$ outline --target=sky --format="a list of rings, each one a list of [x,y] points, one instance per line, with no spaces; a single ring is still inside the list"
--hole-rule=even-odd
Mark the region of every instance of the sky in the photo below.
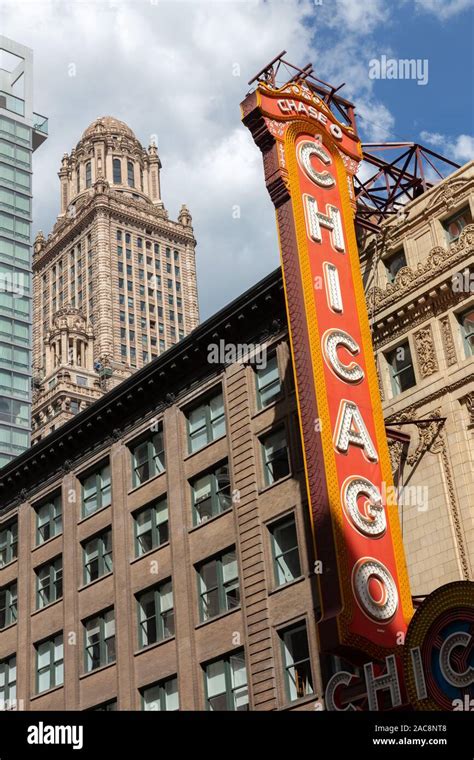
[[[59,171],[61,156],[75,146],[85,128],[99,116],[112,115],[128,123],[144,146],[156,139],[162,164],[162,198],[172,220],[185,202],[191,211],[197,244],[196,254],[201,320],[209,316],[278,266],[279,257],[274,210],[265,187],[261,155],[240,119],[240,104],[249,89],[248,80],[284,49],[288,60],[302,67],[311,61],[317,76],[336,85],[346,82],[341,94],[355,102],[359,131],[364,141],[416,141],[462,164],[474,157],[473,40],[474,15],[472,0],[117,0],[0,0],[0,33],[34,49],[35,111],[48,116],[50,137],[34,155],[34,232],[51,230],[59,210]],[[417,59],[418,76],[408,79],[383,78],[384,59]]]

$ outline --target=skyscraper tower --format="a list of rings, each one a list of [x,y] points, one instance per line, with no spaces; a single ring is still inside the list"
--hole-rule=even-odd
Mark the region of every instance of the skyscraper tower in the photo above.
[[[28,447],[30,438],[31,378],[31,258],[32,154],[47,138],[47,119],[33,112],[33,54],[32,50],[0,35],[0,468]]]
[[[160,178],[161,163],[156,144],[145,150],[130,128],[123,121],[107,116],[96,119],[84,132],[76,147],[62,158],[60,172],[60,214],[47,240],[40,231],[35,239],[33,264],[34,288],[34,350],[33,443],[56,428],[139,368],[167,349],[195,327],[199,321],[195,261],[195,243],[190,212],[184,204],[176,221],[171,221],[161,199]]]

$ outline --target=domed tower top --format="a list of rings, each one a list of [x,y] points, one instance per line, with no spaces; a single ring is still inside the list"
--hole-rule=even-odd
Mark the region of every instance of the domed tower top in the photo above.
[[[58,175],[61,183],[61,209],[60,216],[64,216],[75,205],[77,198],[93,193],[93,184],[99,180],[105,180],[113,190],[120,192],[146,203],[161,205],[160,171],[161,165],[156,145],[153,143],[145,150],[130,127],[124,122],[112,116],[103,116],[94,120],[84,131],[80,140],[70,154],[64,154]]]

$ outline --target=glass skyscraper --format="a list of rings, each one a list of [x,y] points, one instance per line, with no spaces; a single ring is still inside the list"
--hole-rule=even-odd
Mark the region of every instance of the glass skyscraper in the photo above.
[[[33,112],[33,55],[30,49],[0,35],[0,467],[25,450],[30,442],[31,370],[31,316],[32,312],[31,267],[32,154],[47,138],[47,119]]]

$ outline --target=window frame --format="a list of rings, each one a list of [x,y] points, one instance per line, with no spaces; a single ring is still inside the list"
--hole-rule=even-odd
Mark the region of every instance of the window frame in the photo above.
[[[42,694],[53,689],[64,685],[64,638],[62,632],[47,639],[35,643],[35,667],[36,694]],[[43,666],[42,671],[49,671],[49,686],[40,691],[39,687],[40,679],[39,656],[39,647],[48,643],[49,655],[49,662],[47,666]],[[62,653],[62,658],[55,660],[55,652],[58,639],[61,639]],[[62,664],[62,681],[56,684],[56,666]]]
[[[173,586],[171,578],[168,578],[155,585],[137,592],[135,596],[137,605],[138,639],[138,646],[140,650],[171,639],[175,637],[175,615]],[[143,597],[153,593],[153,611],[154,613],[152,617],[141,617],[144,612],[142,604]],[[145,635],[144,624],[153,619],[155,620],[156,640],[145,642]],[[162,596],[166,593],[171,593],[172,606],[166,609],[162,609]],[[170,615],[172,621],[171,627],[165,617],[166,615]],[[165,630],[168,626],[173,632],[166,636]],[[164,588],[169,585],[171,590],[165,593]]]
[[[185,411],[187,427],[187,432],[188,454],[194,454],[201,450],[206,446],[226,436],[227,432],[227,424],[223,390],[221,386],[219,390],[216,394],[211,390],[200,402],[188,407]],[[191,431],[190,415],[202,408],[204,409],[204,424],[195,430]],[[193,442],[192,433],[200,432],[206,430],[206,442],[197,448],[193,449],[192,442]],[[218,415],[215,419],[212,419],[211,412],[211,403],[220,397],[222,400],[222,414]],[[224,431],[219,435],[215,437],[213,433],[215,427],[222,419],[224,423]]]
[[[5,551],[5,561],[0,563],[0,569],[2,569],[18,558],[18,519],[17,517],[4,525],[0,531],[0,553]],[[3,540],[3,536],[5,536],[5,540]]]
[[[315,695],[314,677],[308,633],[308,629],[306,620],[302,620],[292,625],[281,629],[278,632],[280,640],[282,661],[283,669],[283,677],[285,688],[285,695],[288,703],[293,703],[298,701]],[[295,668],[298,664],[309,662],[309,671],[311,678],[311,692],[292,699],[291,695],[290,678],[288,671],[291,668]],[[286,660],[286,650],[288,648],[285,642],[285,636],[291,633],[296,633],[304,629],[306,637],[308,657],[288,664]]]
[[[246,710],[241,711],[250,711],[250,702],[249,683],[247,661],[245,654],[245,650],[243,648],[208,661],[202,665],[204,680],[205,706],[205,710],[211,712],[224,712],[217,710],[212,710],[210,700],[221,695],[214,695],[214,697],[209,697],[208,679],[207,670],[209,666],[222,662],[224,667],[225,692],[221,693],[226,695],[226,712],[240,711],[229,706],[234,703],[234,693],[240,689],[245,687],[247,692],[247,697]],[[232,679],[231,658],[242,655],[245,668],[246,678],[245,685],[232,687]]]
[[[199,615],[200,623],[205,623],[214,619],[220,616],[234,611],[241,607],[241,585],[240,570],[236,546],[234,545],[215,555],[200,562],[196,565],[199,606]],[[203,590],[202,568],[206,565],[216,562],[216,577],[217,585],[207,588]],[[237,575],[226,581],[224,580],[223,563],[224,557],[234,552]],[[203,597],[209,594],[217,589],[218,609],[218,613],[206,617],[206,606]],[[238,600],[234,607],[227,607],[227,590],[231,591],[236,588]]]
[[[178,679],[177,674],[139,688],[142,711],[172,712],[179,711],[179,698]],[[159,688],[159,694],[160,710],[145,710],[145,692],[154,688]],[[175,710],[167,710],[165,704],[167,695],[166,692],[166,684],[174,681],[176,682],[176,691],[178,706]]]
[[[278,358],[277,350],[274,350],[267,359],[266,366],[265,368],[260,369],[256,366],[254,367],[255,385],[256,391],[257,409],[260,410],[266,409],[283,396],[283,385]],[[270,400],[264,405],[262,398],[262,393],[276,383],[274,379],[262,387],[259,386],[260,373],[268,368],[268,364],[274,360],[276,364],[278,388],[277,392],[271,396]]]
[[[112,664],[116,662],[116,630],[115,611],[113,606],[92,615],[82,621],[84,632],[84,672],[89,673]],[[99,642],[88,643],[88,632],[87,625],[90,624],[98,620],[99,630]],[[93,659],[88,650],[92,647],[97,643],[99,644],[99,663],[94,667],[88,667],[88,657],[93,664]],[[105,638],[105,627],[107,623],[105,617],[108,613],[112,613],[113,629],[113,635]],[[108,660],[108,642],[113,640],[113,659]]]
[[[36,546],[41,546],[51,539],[61,535],[63,531],[63,515],[61,493],[58,493],[42,501],[34,507],[36,515]],[[40,525],[40,511],[45,507],[49,507],[49,512],[47,521]],[[41,529],[47,526],[51,534],[47,537],[40,541],[40,537],[42,537]],[[50,529],[53,525],[53,530]],[[59,528],[57,527],[59,523]]]
[[[4,609],[5,613],[5,624],[0,627],[0,631],[7,629],[8,627],[17,623],[18,619],[18,584],[16,579],[10,583],[0,588],[0,594],[4,592],[5,594],[5,605],[0,611]]]
[[[153,478],[161,475],[166,472],[166,459],[163,424],[159,423],[159,429],[151,434],[133,441],[128,447],[130,451],[132,460],[132,487],[136,488],[148,482]],[[143,465],[147,466],[149,474],[147,478],[140,480],[137,471],[138,468]],[[137,464],[137,450],[146,447],[146,459]],[[161,449],[157,449],[155,442],[160,439],[161,441]],[[157,463],[160,463],[159,467]]]
[[[36,610],[42,609],[59,600],[63,597],[63,571],[62,554],[39,566],[34,569],[36,580]],[[46,578],[47,584],[41,585],[41,581],[40,572],[47,569],[48,571]],[[46,602],[41,594],[47,590],[50,597]]]
[[[132,515],[134,526],[134,534],[135,556],[137,558],[142,556],[163,546],[169,542],[169,511],[167,495],[164,495],[135,511]],[[146,511],[150,511],[151,529],[151,548],[141,553],[139,547],[141,546],[140,539],[145,532],[139,533],[139,527],[137,519],[140,515],[144,514]],[[159,508],[166,506],[167,518],[165,522],[158,524],[157,520]],[[167,524],[166,531],[167,537],[163,541],[159,540],[160,536],[160,532],[159,525]]]
[[[407,339],[394,348],[388,350],[385,354],[385,358],[388,365],[391,384],[392,398],[394,398],[409,390],[417,385],[417,379],[409,340]],[[400,370],[396,371],[393,364],[394,357],[396,360],[396,354],[399,349],[405,347],[408,349],[408,353],[410,358],[410,364]],[[398,383],[398,378],[402,373],[412,371],[414,382],[406,388],[402,388]]]
[[[111,506],[112,502],[112,482],[110,460],[89,472],[80,476],[81,490],[81,502],[82,518],[86,518],[104,508]],[[85,481],[95,477],[95,492],[87,498],[92,499],[94,496],[98,502],[96,508],[88,512],[86,508],[86,504],[84,490]],[[108,470],[108,481],[103,486],[99,487],[104,470]],[[109,489],[110,494],[108,503],[103,503],[103,492]]]
[[[302,575],[301,558],[299,546],[296,516],[294,512],[289,514],[271,522],[268,527],[270,532],[273,571],[275,587],[280,588],[294,581]],[[288,580],[279,581],[279,569],[278,560],[287,554],[296,551],[297,556],[299,571],[298,575]],[[276,551],[276,545],[275,532],[291,524],[294,526],[296,541],[296,545],[292,548],[278,554]]]
[[[470,314],[474,314],[474,303],[470,307],[457,314],[457,319],[460,329],[464,352],[464,358],[468,359],[474,356],[474,328],[472,332],[468,333],[464,324],[464,319]],[[470,338],[473,338],[473,344],[470,343]]]
[[[98,533],[88,537],[81,542],[83,558],[83,579],[84,587],[113,572],[113,554],[112,531],[112,527],[109,526]],[[97,578],[88,578],[88,567],[95,559],[87,561],[87,545],[94,541],[98,541],[97,556],[98,573]],[[105,537],[110,535],[110,550],[106,552]],[[107,566],[107,558],[110,558],[110,567]]]
[[[264,486],[266,488],[274,485],[290,475],[291,475],[291,466],[290,451],[288,437],[288,431],[285,424],[281,424],[261,434],[258,439],[260,443],[263,468]],[[266,442],[272,437],[276,437],[279,432],[283,433],[286,444],[286,449],[279,448],[276,453],[285,450],[288,467],[288,472],[285,474],[275,479],[272,472],[269,467],[270,463],[277,460],[277,456],[272,459],[268,459],[267,454]]]
[[[191,490],[193,521],[193,526],[198,526],[202,525],[209,520],[232,509],[233,505],[232,498],[232,488],[230,468],[228,459],[222,461],[203,472],[192,477],[189,482]],[[196,502],[195,484],[206,477],[210,477],[210,496],[211,516],[203,520],[197,507],[200,502]],[[229,485],[219,489],[217,472],[227,466]],[[229,490],[228,497],[230,501],[228,508],[222,508],[221,503],[220,494],[225,493],[227,487]],[[201,502],[206,500],[202,499]]]
[[[17,686],[17,660],[16,653],[13,654],[4,658],[0,662],[0,672],[3,676],[3,686],[0,686],[0,704],[14,701],[16,700]],[[15,676],[14,680],[11,679],[11,672],[14,668]],[[14,665],[11,664],[14,660]]]

